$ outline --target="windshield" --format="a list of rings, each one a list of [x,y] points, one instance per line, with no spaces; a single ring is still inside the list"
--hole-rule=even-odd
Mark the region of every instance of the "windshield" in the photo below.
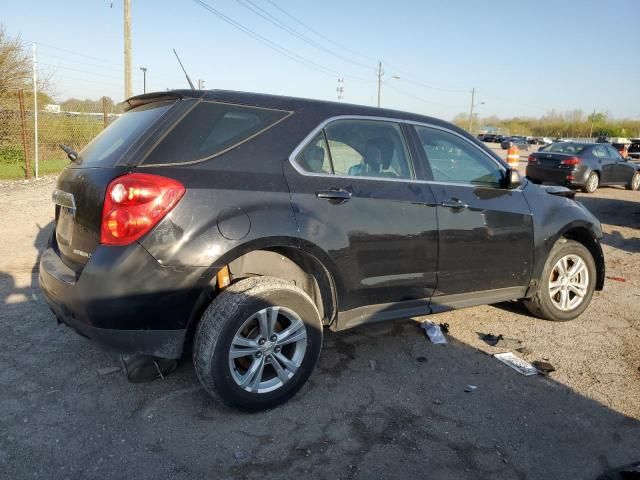
[[[121,116],[94,138],[84,149],[79,152],[79,164],[85,167],[110,167],[115,166],[131,145],[172,106],[175,101],[155,102],[138,107],[127,112]]]

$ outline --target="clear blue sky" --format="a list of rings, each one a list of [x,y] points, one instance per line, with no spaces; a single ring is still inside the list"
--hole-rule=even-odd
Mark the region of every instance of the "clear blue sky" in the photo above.
[[[382,59],[386,79],[382,89],[382,106],[420,112],[448,119],[469,109],[471,88],[477,88],[480,116],[541,115],[553,109],[560,112],[576,109],[605,111],[615,117],[640,118],[640,0],[523,0],[371,1],[251,0],[256,5],[320,46],[321,50],[271,24],[235,0],[204,0],[212,7],[293,54],[332,71],[326,72],[294,61],[270,49],[190,0],[132,0],[134,94],[142,91],[141,65],[148,67],[148,91],[187,86],[171,49],[177,49],[192,79],[204,78],[206,88],[236,89],[335,100],[337,76],[345,76],[345,101],[375,105],[377,60]],[[92,98],[107,95],[120,102],[123,98],[123,0],[0,1],[0,20],[12,35],[20,34],[24,40],[38,42],[41,68],[55,73],[57,100],[69,97]],[[341,46],[313,33],[275,8],[274,4]],[[248,0],[240,0],[255,9]]]

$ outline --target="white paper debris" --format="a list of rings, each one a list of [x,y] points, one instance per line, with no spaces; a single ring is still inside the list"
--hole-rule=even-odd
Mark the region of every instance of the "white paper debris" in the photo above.
[[[520,373],[526,376],[534,375],[538,373],[538,370],[534,366],[522,359],[518,357],[511,352],[502,353],[496,354],[493,356],[503,363],[509,366]]]
[[[427,336],[432,343],[437,344],[447,344],[447,341],[443,334],[440,326],[431,322],[425,322],[420,325],[425,331]]]

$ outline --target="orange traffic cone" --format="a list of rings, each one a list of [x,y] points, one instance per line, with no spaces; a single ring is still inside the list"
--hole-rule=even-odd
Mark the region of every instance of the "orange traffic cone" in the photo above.
[[[519,164],[519,152],[518,148],[515,144],[511,144],[508,150],[507,157],[507,162],[511,168],[518,168]]]

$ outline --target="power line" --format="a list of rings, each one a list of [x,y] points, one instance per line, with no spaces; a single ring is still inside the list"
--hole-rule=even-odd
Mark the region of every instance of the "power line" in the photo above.
[[[70,54],[79,56],[87,58],[105,63],[109,64],[109,62],[97,57],[91,56],[81,53],[70,50],[44,43],[32,41],[28,43],[36,43],[37,45],[62,51]]]
[[[337,74],[342,76],[342,73],[302,57],[294,52],[281,46],[258,33],[243,25],[217,10],[202,0],[192,0],[224,21],[245,33],[269,48],[287,57],[292,60],[321,72],[327,75],[333,76]],[[363,80],[357,77],[348,76],[361,81]]]
[[[301,20],[288,12],[271,0],[267,0],[269,4],[288,17],[308,30],[321,38],[342,49],[364,58],[376,60],[338,43],[327,36],[309,26]],[[405,71],[397,69],[387,62],[382,62],[391,67],[396,71],[405,77],[400,77],[400,80],[420,86],[436,90],[455,93],[466,93],[468,89],[454,89],[446,87],[441,87],[430,84],[418,79],[416,76]],[[354,62],[359,65],[363,65],[358,62]],[[254,3],[250,0],[246,0],[252,3]]]
[[[359,56],[373,61],[378,61],[372,57],[367,56],[353,50],[345,46],[338,43],[309,26],[308,25],[279,6],[271,0],[267,0],[272,6],[291,19],[319,37],[329,42],[335,46]]]
[[[120,78],[113,75],[106,75],[102,73],[94,72],[86,70],[78,69],[54,64],[43,62],[39,62],[39,64],[48,66],[62,69],[72,71],[89,74],[92,75],[98,75],[103,77],[118,78]]]
[[[247,3],[251,4],[254,8],[248,5],[242,0],[237,0],[235,1],[262,18],[281,29],[310,45],[320,50],[344,61],[369,70],[374,70],[371,66],[351,59],[322,46],[322,45],[291,27],[286,24],[255,3],[251,0],[246,0]]]
[[[51,57],[55,59],[62,60],[68,62],[75,63],[92,67],[100,69],[104,69],[114,71],[121,73],[123,72],[123,69],[119,68],[104,66],[78,60],[72,59],[65,57],[49,53],[44,53],[44,55],[47,58]],[[42,52],[39,57],[43,56]]]

